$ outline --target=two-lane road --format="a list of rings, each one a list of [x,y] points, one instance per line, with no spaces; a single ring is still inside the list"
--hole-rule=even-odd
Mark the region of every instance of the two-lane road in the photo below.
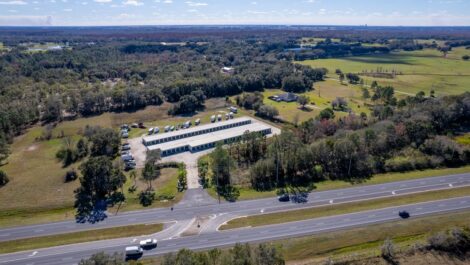
[[[308,235],[374,224],[401,220],[397,213],[401,210],[407,210],[411,215],[411,219],[421,216],[454,211],[470,211],[470,197],[463,197],[450,199],[368,211],[287,223],[258,227],[205,233],[196,236],[180,237],[172,239],[160,240],[156,249],[145,252],[144,257],[178,251],[179,249],[184,248],[199,250],[232,245],[238,242],[260,242]],[[77,264],[80,260],[100,251],[108,253],[122,252],[125,247],[136,243],[131,237],[126,239],[111,240],[85,243],[24,252],[0,255],[0,264],[24,264],[39,265],[43,264],[56,265]]]

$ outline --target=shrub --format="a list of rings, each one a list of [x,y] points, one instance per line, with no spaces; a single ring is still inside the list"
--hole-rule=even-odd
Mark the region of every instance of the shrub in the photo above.
[[[0,170],[0,187],[5,186],[9,181],[9,179],[7,175],[4,171]]]
[[[468,61],[470,58],[470,56],[469,55],[466,55],[462,56],[462,59],[466,61]]]
[[[155,199],[155,193],[151,191],[142,191],[139,195],[139,201],[142,206],[146,207],[151,205]]]
[[[466,229],[455,228],[447,232],[442,232],[432,236],[428,238],[428,244],[427,248],[429,249],[446,252],[450,254],[453,254],[458,256],[462,256],[470,251],[470,230]]]
[[[66,183],[69,182],[75,181],[78,177],[78,175],[75,169],[70,169],[72,170],[67,171],[65,177],[65,181]]]
[[[393,242],[389,239],[385,239],[384,243],[381,248],[381,255],[384,260],[391,264],[397,264],[397,262],[395,260],[395,250]]]

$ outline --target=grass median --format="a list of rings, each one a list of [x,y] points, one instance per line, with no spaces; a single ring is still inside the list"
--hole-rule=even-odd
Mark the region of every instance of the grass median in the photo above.
[[[220,227],[220,230],[225,230],[244,227],[253,227],[297,221],[329,216],[351,213],[356,212],[383,208],[401,205],[444,199],[466,196],[470,195],[470,187],[465,187],[459,188],[427,192],[401,196],[396,196],[378,199],[334,205],[318,207],[296,210],[272,213],[239,218],[230,221],[226,224]]]
[[[56,235],[36,237],[9,241],[0,242],[0,253],[8,253],[56,246],[79,243],[85,242],[102,240],[136,236],[147,235],[156,233],[163,230],[163,224],[149,224],[147,225],[136,225],[117,227],[69,233]]]

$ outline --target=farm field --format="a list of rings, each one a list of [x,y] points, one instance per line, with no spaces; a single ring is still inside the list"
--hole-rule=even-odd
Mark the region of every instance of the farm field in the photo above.
[[[335,70],[340,69],[345,73],[361,73],[364,71],[375,71],[379,69],[390,72],[395,71],[402,74],[397,75],[394,79],[378,78],[362,76],[368,85],[375,79],[381,85],[390,85],[394,86],[398,94],[415,94],[420,91],[428,93],[434,89],[437,95],[442,95],[459,94],[469,90],[470,84],[470,62],[462,60],[461,57],[466,54],[470,54],[470,51],[462,47],[453,49],[445,58],[438,50],[425,49],[421,51],[403,52],[398,52],[386,55],[377,55],[350,57],[338,59],[328,59],[310,60],[299,62],[314,67],[326,67],[329,71],[329,77],[336,79]]]

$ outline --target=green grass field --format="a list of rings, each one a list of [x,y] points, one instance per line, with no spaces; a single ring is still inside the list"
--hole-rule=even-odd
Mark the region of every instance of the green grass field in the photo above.
[[[63,245],[94,241],[103,240],[126,237],[148,235],[159,232],[164,229],[162,224],[150,224],[146,225],[135,225],[93,230],[55,235],[14,240],[12,241],[6,241],[0,242],[0,253],[8,253],[34,249],[44,248]]]
[[[282,212],[244,217],[235,219],[228,222],[219,229],[224,230],[245,227],[253,227],[290,222],[344,214],[396,206],[435,200],[459,197],[470,194],[470,187],[463,187],[465,188],[450,189],[438,191],[433,191],[409,195],[390,197],[372,200],[349,203],[327,206]]]
[[[470,54],[470,52],[463,47],[459,47],[452,51],[445,57],[437,50],[426,49],[421,51],[405,52],[397,52],[386,55],[377,55],[349,57],[338,59],[330,59],[308,60],[300,63],[314,67],[326,67],[329,71],[329,76],[336,78],[335,70],[340,69],[345,73],[361,73],[364,71],[376,71],[379,67],[390,72],[394,70],[403,74],[393,79],[380,78],[376,78],[364,76],[365,81],[369,84],[375,79],[382,85],[393,85],[399,94],[399,92],[415,94],[420,91],[424,91],[428,94],[430,90],[435,90],[438,95],[459,94],[469,90],[470,84],[470,62],[460,59],[465,54]]]

